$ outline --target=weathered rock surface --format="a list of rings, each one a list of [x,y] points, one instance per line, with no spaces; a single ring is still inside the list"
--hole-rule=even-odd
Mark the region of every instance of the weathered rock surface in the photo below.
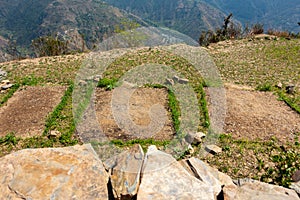
[[[291,184],[290,188],[294,190],[299,196],[300,198],[300,181],[296,182],[291,183]]]
[[[178,199],[202,199],[213,200],[217,199],[234,200],[254,200],[258,199],[269,200],[299,200],[296,190],[299,194],[299,182],[293,183],[290,189],[249,179],[241,179],[234,181],[228,176],[211,167],[207,164],[196,158],[191,158],[177,162],[171,155],[158,150],[155,146],[150,146],[145,157],[140,145],[136,145],[118,155],[107,160],[103,164],[98,158],[98,156],[90,144],[78,145],[72,147],[43,149],[32,149],[22,150],[0,158],[0,199],[54,199],[86,199],[90,200],[99,199],[136,199],[140,200],[157,199],[161,200]],[[105,171],[104,166],[109,172],[109,174]]]
[[[215,199],[220,194],[224,185],[230,185],[234,187],[235,186],[231,178],[225,174],[209,166],[209,165],[198,159],[193,157],[189,159],[182,162],[185,167],[189,172],[190,170],[190,174],[195,176],[197,178],[213,188]]]
[[[166,200],[173,199],[214,199],[213,195],[213,191],[212,187],[207,185],[203,182],[192,176],[170,155],[158,150],[157,150],[155,146],[150,146],[146,155],[144,163],[141,183],[139,191],[137,197],[138,200],[159,199],[161,200],[166,199]]]
[[[12,87],[14,85],[12,84],[5,84],[7,85],[2,85],[1,88],[2,90],[6,90]]]
[[[108,193],[107,188],[108,176],[101,162],[90,145],[86,144],[87,145],[53,149],[28,149],[13,153],[2,158],[0,158],[0,191],[1,199],[81,199],[108,199]]]
[[[0,70],[0,81],[4,79],[7,75],[7,72],[1,69]]]
[[[200,144],[202,141],[206,136],[207,135],[202,132],[198,132],[194,133],[191,132],[187,134],[185,138],[186,142],[188,142],[190,144]]]
[[[215,145],[207,145],[205,148],[206,151],[212,154],[214,154],[214,155],[222,152],[222,148],[219,147]]]
[[[129,196],[131,197],[137,194],[140,182],[140,175],[143,163],[144,158],[144,154],[142,149],[140,145],[134,145],[130,150],[122,152],[121,154],[106,161],[104,163],[105,168],[110,171],[110,176],[113,192],[115,198],[119,199],[124,196]]]
[[[300,180],[300,170],[297,170],[292,176],[292,180],[295,182],[299,182]]]
[[[299,198],[295,191],[279,186],[265,183],[249,179],[240,179],[242,180],[238,180],[237,185],[239,187],[225,186],[223,189],[224,199],[227,200],[255,200],[259,199],[268,200],[299,200]]]

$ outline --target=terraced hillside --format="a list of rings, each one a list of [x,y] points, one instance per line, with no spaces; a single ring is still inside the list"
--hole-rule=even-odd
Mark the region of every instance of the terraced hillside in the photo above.
[[[222,153],[212,156],[202,158],[222,171],[234,177],[248,177],[262,180],[268,182],[288,186],[291,180],[291,174],[300,167],[299,159],[300,109],[300,94],[299,90],[300,80],[300,39],[286,40],[287,39],[270,40],[262,37],[223,42],[209,46],[207,50],[214,60],[221,74],[227,93],[227,113],[224,126],[224,133],[218,139],[218,145],[223,149]],[[25,148],[68,146],[83,142],[77,135],[72,112],[72,94],[76,72],[81,66],[86,54],[55,56],[1,63],[0,69],[8,72],[7,78],[15,85],[11,88],[0,92],[0,119],[2,125],[6,123],[7,129],[1,127],[0,148],[0,156]],[[154,49],[144,49],[114,62],[100,82],[97,91],[113,89],[116,81],[124,72],[135,66],[150,62],[154,59],[161,59],[161,62],[172,66],[186,76],[198,91],[200,114],[202,120],[199,126],[202,131],[207,132],[208,118],[207,114],[210,110],[209,100],[210,94],[205,94],[205,83],[200,75],[196,75],[185,61],[161,51]],[[137,106],[147,95],[152,97],[156,95],[161,97],[170,121],[166,130],[170,133],[164,138],[131,138],[121,137],[123,133],[117,129],[107,129],[107,134],[120,134],[110,140],[119,149],[125,148],[139,142],[144,147],[154,143],[162,149],[170,143],[170,138],[176,131],[176,127],[180,120],[180,111],[176,106],[176,98],[169,92],[159,86],[149,86],[144,90],[137,92],[132,107],[137,112],[131,113],[134,120],[140,124],[147,123],[147,116],[139,109],[144,106]],[[17,109],[16,115],[26,114],[21,111],[31,112],[37,104],[39,112],[30,113],[29,120],[18,120],[15,124],[28,129],[9,130],[10,119],[15,119],[11,114]],[[181,156],[198,155],[201,144],[193,145],[194,152],[188,151]],[[99,100],[98,112],[107,112],[109,106],[101,107],[102,103]],[[292,84],[296,87],[294,92],[287,92],[285,87]],[[105,97],[109,97],[108,92],[100,98]]]

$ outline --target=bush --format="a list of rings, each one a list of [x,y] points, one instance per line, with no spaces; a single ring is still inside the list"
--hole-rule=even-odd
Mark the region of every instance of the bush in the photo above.
[[[253,35],[265,33],[264,32],[263,24],[257,23],[253,25],[251,29],[251,34]]]
[[[68,49],[68,42],[62,40],[57,37],[49,35],[47,36],[43,36],[33,40],[31,45],[37,57],[48,56],[54,56],[66,54]]]
[[[272,35],[279,37],[281,37],[286,38],[290,36],[290,33],[286,31],[278,31],[273,29],[269,29],[267,32],[267,34]]]

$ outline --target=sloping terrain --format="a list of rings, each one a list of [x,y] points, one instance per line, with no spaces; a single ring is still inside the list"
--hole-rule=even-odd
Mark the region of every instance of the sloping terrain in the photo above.
[[[9,99],[8,103],[4,106],[0,108],[0,136],[2,137],[10,133],[14,133],[16,136],[29,137],[42,134],[44,130],[45,122],[46,118],[51,111],[56,107],[64,93],[65,89],[64,87],[25,87],[15,93],[13,97]]]
[[[262,92],[242,89],[237,87],[227,86],[226,92],[227,104],[227,110],[224,131],[227,133],[231,133],[234,139],[243,139],[254,140],[258,138],[264,141],[268,141],[276,137],[282,144],[289,142],[293,143],[297,134],[300,132],[300,115],[289,107],[282,101],[278,101],[278,97],[270,92]]]
[[[199,38],[201,31],[208,30],[208,29],[213,30],[218,27],[222,26],[222,20],[226,14],[215,8],[201,1],[171,0],[159,1],[161,0],[154,0],[150,1],[146,0],[107,0],[105,1],[119,8],[127,11],[143,18],[143,19],[148,20],[160,26],[167,27],[178,31],[187,35],[196,40]]]
[[[299,32],[299,27],[297,24],[300,18],[300,0],[288,0],[284,1],[280,0],[242,0],[231,1],[223,0],[204,0],[209,4],[217,8],[226,13],[233,13],[234,17],[245,25],[248,24],[262,23],[267,30],[271,28],[274,29],[279,30],[279,29],[288,31]]]
[[[299,168],[299,107],[300,103],[299,82],[300,78],[299,57],[299,39],[287,40],[283,38],[276,40],[271,40],[263,38],[249,38],[241,40],[230,40],[211,45],[207,50],[214,60],[226,85],[231,86],[227,88],[228,99],[227,103],[228,113],[225,123],[226,134],[221,134],[217,144],[223,149],[222,153],[204,159],[212,165],[235,178],[248,177],[272,183],[288,186],[293,172]],[[78,54],[76,55],[60,56],[9,62],[0,64],[1,69],[8,72],[7,79],[16,84],[37,88],[43,85],[54,84],[64,86],[69,86],[57,105],[45,120],[43,129],[47,133],[51,130],[60,131],[59,135],[53,137],[41,136],[26,138],[17,137],[11,134],[0,138],[0,156],[22,148],[37,147],[49,147],[73,145],[80,142],[76,134],[76,127],[73,120],[72,107],[72,100],[73,82],[77,71],[81,66],[86,54]],[[133,67],[158,59],[166,65],[174,65],[177,70],[188,76],[191,84],[201,80],[191,69],[189,65],[176,58],[154,49],[147,49],[141,52],[132,53],[121,58],[111,65],[106,74],[110,78],[118,78]],[[163,149],[165,145],[156,141],[140,140],[131,140],[127,141],[118,141],[114,144],[120,149],[125,148],[138,141],[143,145],[156,144]],[[147,124],[147,116],[143,109],[139,110],[133,106],[131,112],[133,119],[142,124]],[[1,105],[4,100],[8,98],[8,104],[16,98],[19,92],[13,94],[11,98],[9,93],[14,90],[6,90],[0,94]],[[98,111],[110,109],[109,103],[105,106],[101,100],[108,100],[103,98],[110,95],[97,93],[100,97]],[[289,95],[284,87],[289,84],[295,84],[295,92]],[[147,101],[141,100],[146,96],[141,92],[136,98],[136,102],[143,101],[142,107],[147,107]],[[196,156],[201,145],[193,145]],[[34,126],[34,122],[25,124],[28,128]],[[149,103],[153,103],[151,98],[155,98],[154,92],[149,99]],[[5,118],[7,113],[1,113],[1,117]],[[275,86],[280,82],[282,84],[281,88]],[[111,133],[122,134],[121,130]],[[110,123],[106,127],[108,135]],[[19,120],[20,126],[25,121]],[[159,94],[160,98],[164,99],[163,95]],[[117,139],[123,139],[118,134]],[[34,88],[31,95],[35,95]],[[30,100],[23,100],[24,104]],[[1,110],[6,109],[2,105]],[[248,88],[253,88],[250,92]],[[259,90],[268,90],[263,92]]]
[[[91,0],[85,1],[75,0],[37,0],[29,1],[25,0],[15,1],[0,0],[0,35],[12,41],[16,41],[16,46],[22,57],[32,53],[30,46],[32,40],[45,35],[57,35],[69,40],[69,43],[73,43],[73,50],[82,50],[82,46],[85,45],[90,49],[95,48],[102,39],[113,33],[116,24],[120,24],[125,19],[131,19],[138,22],[142,22],[136,18],[120,10],[98,0]],[[86,42],[83,44],[83,40]]]

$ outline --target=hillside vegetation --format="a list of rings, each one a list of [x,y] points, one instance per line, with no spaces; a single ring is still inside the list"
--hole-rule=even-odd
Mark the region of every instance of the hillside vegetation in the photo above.
[[[255,37],[239,40],[229,40],[208,46],[208,51],[213,58],[225,82],[248,86],[260,90],[273,92],[279,98],[300,114],[300,95],[299,90],[292,94],[286,93],[284,85],[293,84],[298,88],[300,83],[300,48],[300,39],[294,39],[288,40],[284,38],[273,40]],[[10,133],[0,139],[0,155],[2,156],[18,149],[33,147],[52,147],[73,145],[82,141],[76,136],[75,127],[72,115],[72,99],[73,81],[77,71],[81,66],[86,54],[66,55],[51,57],[46,57],[1,63],[0,68],[8,72],[8,78],[14,83],[15,87],[0,94],[1,108],[17,90],[29,86],[60,85],[68,87],[60,103],[47,118],[43,135],[26,138],[22,138]],[[219,145],[223,148],[223,153],[205,159],[212,165],[234,177],[248,177],[278,184],[288,186],[291,180],[291,174],[300,167],[299,159],[299,133],[294,135],[295,142],[280,143],[276,138],[266,141],[259,138],[255,140],[233,139],[230,134],[223,134],[219,139]],[[148,58],[155,58],[159,52],[151,49],[148,54],[140,59],[135,60],[135,55],[131,55],[129,60],[126,56],[113,64],[106,75],[108,79],[118,78],[126,70],[130,69],[135,64],[141,64],[149,62]],[[155,144],[163,148],[168,142],[148,140],[140,140],[122,141],[118,140],[113,143],[120,148],[128,147],[136,143],[141,143],[145,146]],[[169,60],[163,62],[174,64],[175,69],[190,74],[189,69],[183,67],[182,62],[171,56]],[[49,137],[49,130],[58,130],[62,134],[58,137]],[[195,156],[200,146],[195,145]],[[279,82],[283,85],[281,89],[276,86]],[[142,56],[141,52],[136,56]]]

